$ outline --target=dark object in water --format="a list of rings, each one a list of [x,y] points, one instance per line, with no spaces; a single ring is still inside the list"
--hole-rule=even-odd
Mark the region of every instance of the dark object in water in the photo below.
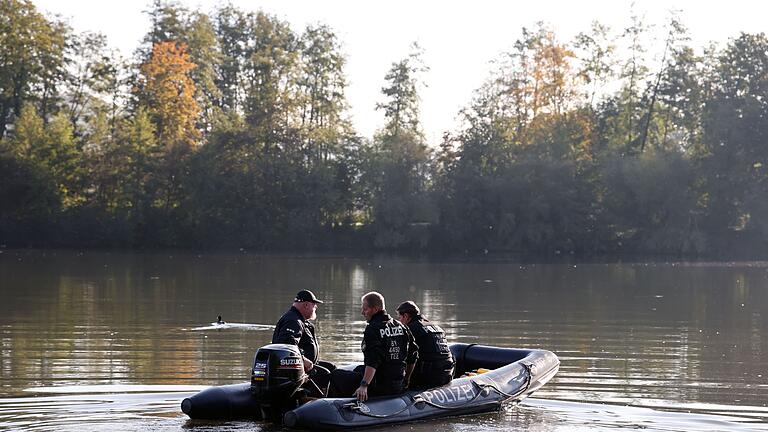
[[[221,315],[218,315],[217,319],[216,324],[221,325],[225,324],[227,323],[223,320]]]
[[[504,403],[520,401],[531,394],[552,378],[559,368],[559,361],[553,353],[545,350],[531,350],[493,347],[480,345],[457,343],[450,346],[456,362],[456,376],[481,368],[492,369],[488,372],[454,379],[447,385],[422,391],[411,390],[399,395],[371,398],[363,404],[352,398],[328,398],[314,400],[296,408],[296,403],[291,397],[279,402],[285,413],[282,419],[286,426],[302,429],[345,429],[486,412],[498,410]],[[226,420],[244,418],[275,421],[278,413],[274,408],[265,410],[251,389],[251,383],[244,383],[210,388],[182,401],[182,410],[193,419],[219,419]]]

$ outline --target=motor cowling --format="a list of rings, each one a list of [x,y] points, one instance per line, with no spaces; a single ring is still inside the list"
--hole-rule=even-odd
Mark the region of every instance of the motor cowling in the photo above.
[[[258,349],[255,356],[251,376],[251,391],[255,398],[261,402],[270,403],[290,399],[307,380],[307,376],[304,371],[302,355],[297,346],[285,344],[270,344]]]

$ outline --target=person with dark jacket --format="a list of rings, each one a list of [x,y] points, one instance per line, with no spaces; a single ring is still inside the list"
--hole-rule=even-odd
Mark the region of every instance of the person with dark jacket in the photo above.
[[[446,339],[445,333],[441,327],[422,316],[418,307],[413,301],[406,301],[398,306],[399,321],[407,326],[413,335],[419,348],[418,360],[410,379],[409,388],[429,388],[447,384],[452,380],[454,369],[454,360]]]
[[[308,397],[327,397],[331,371],[336,367],[331,363],[319,360],[319,349],[314,326],[310,321],[316,319],[316,313],[317,305],[324,303],[308,290],[298,291],[291,308],[278,320],[273,334],[272,343],[278,343],[296,345],[302,353],[305,373],[307,372],[312,382],[304,386]]]
[[[355,396],[359,401],[366,401],[369,396],[381,396],[401,393],[418,357],[418,349],[408,328],[388,315],[385,309],[384,297],[377,292],[369,292],[361,298],[362,303],[361,312],[368,324],[365,329],[361,346],[364,357],[364,364],[352,371],[337,369],[332,372],[330,395],[337,397]]]

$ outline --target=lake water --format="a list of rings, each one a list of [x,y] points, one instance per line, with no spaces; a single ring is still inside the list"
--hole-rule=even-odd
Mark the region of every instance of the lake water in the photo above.
[[[359,296],[372,289],[384,294],[391,310],[402,300],[411,299],[418,303],[426,316],[443,325],[451,341],[514,347],[542,348],[555,352],[561,360],[560,373],[531,398],[497,413],[402,425],[385,430],[518,431],[628,430],[689,431],[720,430],[768,430],[768,262],[706,263],[590,263],[522,264],[505,261],[429,261],[416,259],[268,256],[246,254],[126,253],[0,250],[0,429],[75,431],[106,430],[148,431],[153,430],[281,430],[276,426],[250,422],[191,422],[179,409],[180,400],[207,386],[247,381],[254,351],[271,340],[271,328],[299,289],[311,288],[326,303],[317,309],[322,358],[338,363],[362,361],[359,347],[365,323],[359,313]],[[233,325],[218,329],[209,325],[220,314]]]

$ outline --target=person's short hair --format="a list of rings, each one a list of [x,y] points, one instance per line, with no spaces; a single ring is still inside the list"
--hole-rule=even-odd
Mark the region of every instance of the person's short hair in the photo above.
[[[397,307],[396,311],[402,314],[407,313],[413,316],[419,315],[420,311],[419,307],[412,301],[409,300],[402,303]]]
[[[367,293],[361,297],[361,301],[365,303],[369,307],[377,307],[381,309],[385,309],[385,300],[382,294],[377,292],[373,291],[368,293]]]

